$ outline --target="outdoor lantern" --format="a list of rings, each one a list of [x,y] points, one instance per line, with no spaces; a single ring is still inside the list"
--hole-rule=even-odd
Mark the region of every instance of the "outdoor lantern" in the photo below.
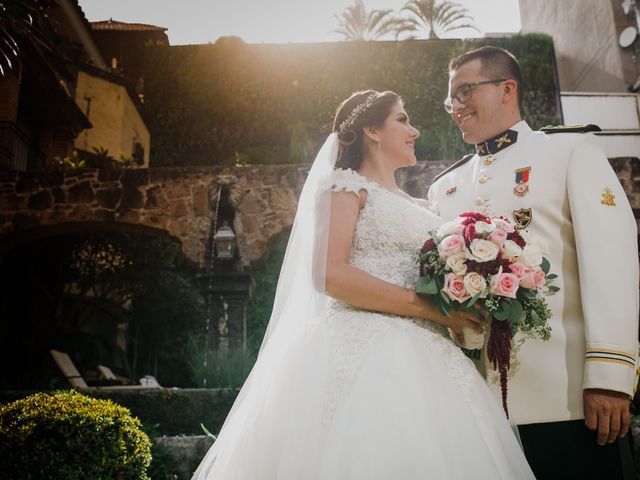
[[[222,225],[214,235],[214,240],[217,252],[217,258],[225,260],[233,259],[236,245],[235,242],[236,236],[232,229],[227,225]]]

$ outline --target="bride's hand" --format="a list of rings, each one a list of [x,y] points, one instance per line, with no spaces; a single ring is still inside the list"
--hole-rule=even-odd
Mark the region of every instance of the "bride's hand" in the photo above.
[[[463,332],[465,328],[479,334],[483,334],[486,327],[489,323],[483,316],[482,311],[477,307],[473,313],[463,309],[456,310],[451,309],[448,316],[441,313],[438,308],[422,297],[415,295],[415,301],[420,311],[420,317],[439,323],[449,328],[456,337],[462,338]]]
[[[450,310],[449,316],[440,315],[441,319],[438,321],[452,330],[458,339],[462,338],[464,328],[469,329],[479,334],[483,334],[488,323],[485,319],[481,318],[478,313],[472,313],[463,309],[458,310]]]
[[[485,334],[485,330],[489,323],[488,320],[484,319],[481,311],[477,309],[473,313],[461,308],[460,310],[450,310],[449,316],[439,314],[438,322],[449,328],[451,337],[458,346],[471,349],[480,349],[484,344]]]

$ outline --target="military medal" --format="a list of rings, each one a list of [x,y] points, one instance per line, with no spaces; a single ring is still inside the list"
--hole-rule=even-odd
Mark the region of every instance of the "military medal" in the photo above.
[[[615,193],[614,195],[610,188],[607,187],[603,189],[601,203],[602,204],[609,206],[616,206],[615,197]]]
[[[531,170],[531,166],[521,168],[515,170],[515,180],[516,184],[514,188],[514,194],[518,196],[523,197],[528,193],[529,189],[528,183],[529,179],[529,173]]]
[[[532,220],[532,208],[523,208],[518,210],[513,210],[514,225],[516,229],[520,230],[524,229],[529,226]]]

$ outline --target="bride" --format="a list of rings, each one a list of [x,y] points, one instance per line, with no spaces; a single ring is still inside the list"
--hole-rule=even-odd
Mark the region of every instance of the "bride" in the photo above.
[[[281,272],[271,319],[257,361],[213,445],[192,477],[199,480],[295,480],[530,479],[534,477],[500,407],[471,363],[451,340],[448,331],[460,336],[463,328],[484,329],[481,319],[459,310],[446,317],[413,291],[418,274],[415,256],[430,232],[443,222],[420,200],[414,199],[396,186],[394,170],[415,164],[414,145],[420,133],[412,126],[398,94],[368,90],[353,94],[338,107],[332,132],[316,157],[301,194],[298,209]]]

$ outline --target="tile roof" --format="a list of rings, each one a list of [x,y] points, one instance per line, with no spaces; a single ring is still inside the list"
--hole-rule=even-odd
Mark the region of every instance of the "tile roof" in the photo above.
[[[108,20],[104,21],[91,22],[91,26],[93,30],[106,31],[104,30],[121,31],[166,31],[168,28],[153,25],[137,23],[127,23],[113,20],[112,18]]]

